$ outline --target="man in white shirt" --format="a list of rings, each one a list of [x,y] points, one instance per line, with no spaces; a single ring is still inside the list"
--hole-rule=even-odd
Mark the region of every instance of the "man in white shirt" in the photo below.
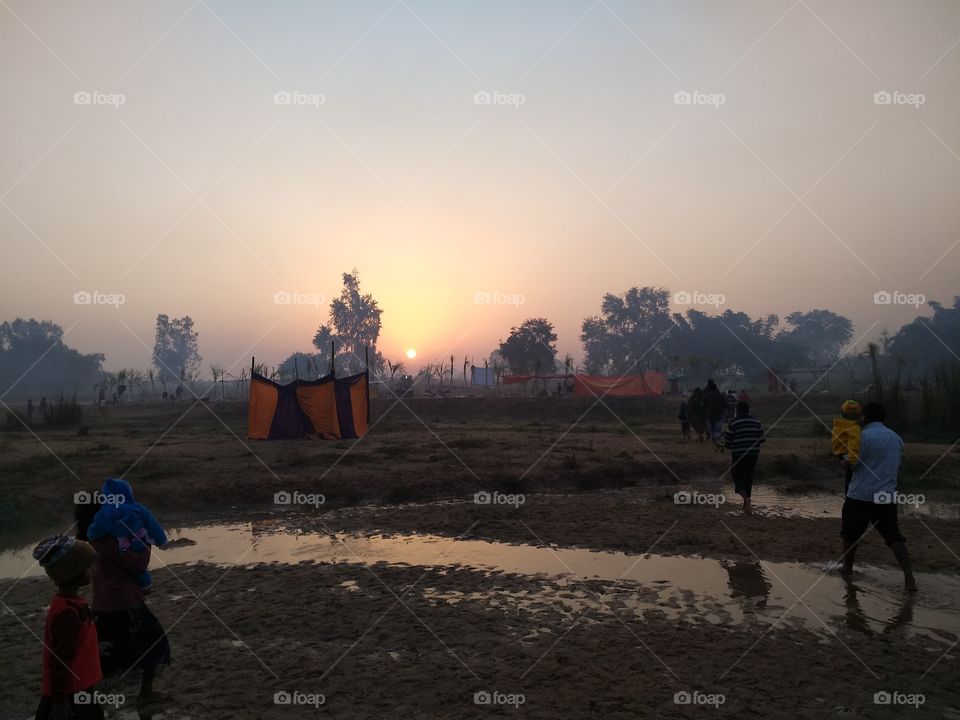
[[[893,552],[903,572],[906,590],[917,591],[905,540],[898,527],[897,477],[901,459],[903,442],[899,436],[884,425],[885,413],[883,406],[874,401],[863,407],[860,459],[853,473],[846,495],[842,513],[842,535],[844,547],[842,574],[850,576],[853,571],[856,546],[869,527],[875,527]]]

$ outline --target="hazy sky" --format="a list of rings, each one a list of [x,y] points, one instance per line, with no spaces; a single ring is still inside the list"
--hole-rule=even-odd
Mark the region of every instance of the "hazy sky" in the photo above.
[[[558,326],[560,352],[579,354],[581,319],[598,311],[602,293],[644,284],[725,296],[726,307],[755,314],[827,307],[846,314],[871,338],[916,316],[913,305],[875,305],[875,291],[901,291],[948,303],[960,289],[960,3],[943,0],[808,2],[434,1],[251,2],[212,0],[139,3],[0,1],[0,211],[2,320],[25,315],[63,324],[70,346],[107,353],[106,368],[147,367],[156,313],[195,318],[205,364],[244,365],[252,353],[272,363],[309,345],[345,270],[355,267],[384,310],[381,350],[391,358],[414,346],[422,359],[468,355],[480,361],[524,317],[546,316]],[[123,293],[123,306],[75,304],[75,292]],[[320,305],[275,303],[278,290],[306,302],[325,296]]]

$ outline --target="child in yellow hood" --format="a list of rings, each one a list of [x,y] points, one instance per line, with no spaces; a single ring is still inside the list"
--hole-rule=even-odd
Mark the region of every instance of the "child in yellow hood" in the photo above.
[[[841,417],[833,419],[832,438],[832,453],[838,457],[845,470],[845,481],[844,496],[846,497],[854,467],[859,461],[861,438],[861,408],[860,403],[854,400],[847,400],[841,406]]]

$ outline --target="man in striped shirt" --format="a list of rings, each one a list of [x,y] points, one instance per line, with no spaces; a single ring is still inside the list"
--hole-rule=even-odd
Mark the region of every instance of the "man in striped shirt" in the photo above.
[[[852,576],[856,546],[870,526],[875,527],[892,551],[903,571],[906,589],[911,592],[917,590],[905,541],[898,527],[897,482],[903,444],[902,439],[884,424],[885,414],[884,407],[875,401],[863,406],[859,463],[855,467],[847,490],[842,512],[842,534],[844,549],[842,574]]]
[[[736,416],[729,424],[722,438],[721,447],[731,449],[731,474],[734,482],[735,492],[743,497],[743,511],[748,515],[752,513],[751,502],[753,475],[759,455],[760,447],[766,440],[761,424],[750,415],[750,405],[744,401],[738,401],[735,407]]]

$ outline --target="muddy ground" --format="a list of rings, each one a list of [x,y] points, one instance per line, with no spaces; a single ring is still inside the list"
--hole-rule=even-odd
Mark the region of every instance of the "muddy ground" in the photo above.
[[[651,610],[638,618],[611,600],[610,612],[568,613],[547,602],[533,608],[513,600],[513,594],[539,589],[548,581],[460,569],[439,570],[416,567],[306,564],[227,569],[204,565],[157,571],[151,606],[170,632],[176,662],[160,680],[176,698],[166,712],[140,718],[235,718],[532,717],[536,718],[739,717],[903,717],[909,715],[948,717],[960,706],[956,655],[947,644],[906,638],[901,632],[867,635],[839,630],[836,640],[785,625],[708,623],[694,616],[678,621]],[[37,641],[5,615],[0,632],[3,707],[20,711],[3,717],[26,717],[35,696],[39,649]],[[42,580],[27,580],[11,591],[3,602],[30,627],[39,629],[48,588]],[[876,706],[875,692],[924,693],[921,710]],[[320,710],[274,704],[274,693],[287,691],[324,696]],[[524,696],[521,707],[475,705],[476,692]],[[724,694],[722,705],[676,705],[675,693]],[[564,587],[601,595],[610,588],[599,581]],[[480,594],[453,604],[435,597],[444,591]],[[137,686],[128,680],[108,688],[132,698]]]
[[[233,509],[249,511],[272,508],[274,494],[284,489],[325,494],[327,509],[376,503],[397,504],[445,499],[466,499],[482,489],[511,493],[591,493],[642,486],[705,487],[725,477],[730,460],[707,445],[681,439],[674,400],[611,398],[598,405],[579,398],[500,399],[374,401],[372,431],[361,441],[246,441],[245,403],[145,403],[87,408],[82,429],[0,432],[0,545],[9,546],[30,538],[42,521],[53,528],[70,519],[73,511],[65,500],[80,490],[98,488],[106,476],[122,476],[134,483],[139,499],[167,516],[218,516]],[[771,434],[758,465],[757,482],[792,492],[840,492],[841,476],[829,451],[829,424],[839,398],[807,397],[801,407],[790,398],[761,398],[754,410]],[[952,439],[913,439],[908,435],[900,488],[955,502],[960,496],[960,451]]]
[[[680,619],[653,611],[625,613],[613,598],[610,612],[571,613],[559,604],[517,602],[558,580],[454,568],[337,563],[333,565],[177,566],[156,570],[151,605],[170,632],[176,662],[162,680],[176,700],[166,711],[141,718],[432,717],[741,717],[960,716],[956,653],[948,636],[940,642],[899,631],[866,634],[843,627],[825,635],[804,627],[711,619],[689,612]],[[719,507],[674,505],[674,491],[730,492],[726,456],[679,436],[673,402],[620,402],[592,408],[582,401],[545,399],[535,401],[423,400],[404,405],[374,403],[374,428],[361,442],[246,442],[243,405],[138,404],[87,411],[86,429],[0,433],[0,548],[23,547],[49,532],[69,528],[74,492],[95,488],[107,474],[127,476],[139,496],[170,527],[209,519],[279,517],[274,494],[283,491],[324,494],[326,502],[315,510],[298,508],[297,526],[323,532],[419,532],[526,544],[767,561],[801,561],[824,566],[840,554],[836,519],[738,514],[733,500]],[[789,494],[836,493],[842,481],[829,454],[826,430],[836,399],[819,397],[793,409],[782,399],[759,401],[756,414],[772,429],[760,463],[757,482]],[[0,717],[28,717],[39,688],[40,634],[50,587],[41,579],[0,582]],[[947,439],[908,437],[901,488],[947,502],[957,502],[960,455]],[[960,523],[912,516],[902,523],[919,570],[960,574]],[[876,706],[874,693],[925,693],[920,709]],[[889,567],[893,560],[877,536],[866,538],[857,557],[866,563]],[[286,691],[325,696],[319,709],[274,704],[274,693]],[[683,692],[725,695],[718,707],[675,705],[674,695]],[[608,597],[611,584],[587,580],[555,589]],[[478,491],[523,498],[523,504],[478,505],[471,500]],[[520,707],[473,702],[482,691],[525,700]],[[642,598],[647,589],[637,585],[628,592]],[[136,686],[117,686],[132,697]]]

